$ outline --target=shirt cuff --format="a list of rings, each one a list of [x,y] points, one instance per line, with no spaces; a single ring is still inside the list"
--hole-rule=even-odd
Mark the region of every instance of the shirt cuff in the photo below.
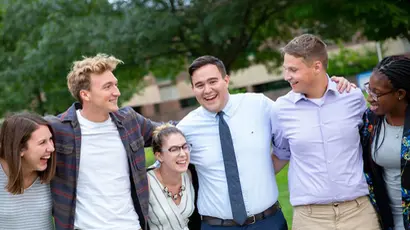
[[[287,149],[280,148],[273,146],[273,154],[276,156],[281,160],[290,160],[290,151],[291,150]]]

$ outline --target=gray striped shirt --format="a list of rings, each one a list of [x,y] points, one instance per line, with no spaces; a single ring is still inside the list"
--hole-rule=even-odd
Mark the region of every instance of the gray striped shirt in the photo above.
[[[41,184],[39,178],[28,188],[27,188],[23,194],[17,195],[13,195],[6,191],[5,187],[8,179],[0,163],[0,230],[49,230],[53,229],[52,220],[52,204],[49,184]]]

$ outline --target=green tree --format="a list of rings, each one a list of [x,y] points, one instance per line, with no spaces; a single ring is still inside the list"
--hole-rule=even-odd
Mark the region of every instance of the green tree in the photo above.
[[[150,72],[156,77],[171,78],[184,69],[194,58],[206,54],[217,56],[223,60],[229,71],[245,68],[256,63],[264,64],[270,69],[275,68],[282,60],[277,48],[283,45],[294,36],[303,32],[313,32],[321,35],[330,43],[339,39],[348,40],[359,31],[364,36],[379,40],[391,37],[403,36],[408,37],[409,7],[405,1],[376,1],[364,0],[352,3],[340,0],[198,0],[60,0],[2,0],[0,4],[0,115],[8,111],[27,109],[42,113],[52,113],[61,112],[71,104],[73,100],[67,90],[65,77],[73,61],[85,56],[90,56],[100,52],[109,53],[123,60],[125,64],[120,66],[116,72],[122,93],[121,100],[128,100],[141,82],[141,77]]]
[[[358,51],[346,48],[341,45],[339,45],[340,50],[338,54],[330,55],[329,60],[329,66],[327,72],[332,75],[343,76],[352,76],[365,71],[370,71],[377,65],[378,61],[377,52],[373,49],[366,48]]]
[[[109,19],[119,17],[118,11],[107,1],[92,0],[88,1],[78,0],[69,1],[61,0],[35,0],[28,2],[24,0],[15,0],[6,3],[3,25],[0,31],[0,36],[2,40],[2,54],[0,55],[2,66],[0,74],[0,114],[9,111],[28,109],[33,110],[42,114],[61,112],[69,106],[73,100],[67,89],[66,82],[66,76],[73,61],[84,56],[90,56],[100,52],[115,54],[114,47],[107,45],[110,41],[109,34],[104,32],[109,27],[119,26],[111,23]],[[134,90],[140,75],[136,66],[129,63],[121,67],[120,75],[123,79],[119,82],[126,95],[129,88]]]

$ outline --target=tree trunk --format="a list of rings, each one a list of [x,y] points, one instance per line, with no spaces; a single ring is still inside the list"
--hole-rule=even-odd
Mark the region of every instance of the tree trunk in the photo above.
[[[36,111],[41,115],[45,115],[46,111],[45,106],[45,104],[43,100],[42,92],[40,88],[38,88],[36,93],[37,104]]]

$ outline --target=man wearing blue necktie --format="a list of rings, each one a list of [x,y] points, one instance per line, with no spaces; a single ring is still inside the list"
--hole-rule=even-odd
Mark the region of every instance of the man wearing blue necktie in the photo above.
[[[272,113],[276,110],[274,102],[262,94],[251,93],[230,95],[228,89],[230,79],[221,60],[211,56],[203,56],[196,59],[189,68],[193,92],[201,106],[193,111],[180,121],[177,127],[183,131],[188,142],[192,144],[191,163],[195,165],[199,183],[197,207],[202,220],[201,229],[240,229],[283,230],[287,229],[287,224],[278,202],[278,190],[271,158],[271,151],[272,127],[276,125],[272,119]],[[340,85],[346,84],[347,80],[341,80]]]

